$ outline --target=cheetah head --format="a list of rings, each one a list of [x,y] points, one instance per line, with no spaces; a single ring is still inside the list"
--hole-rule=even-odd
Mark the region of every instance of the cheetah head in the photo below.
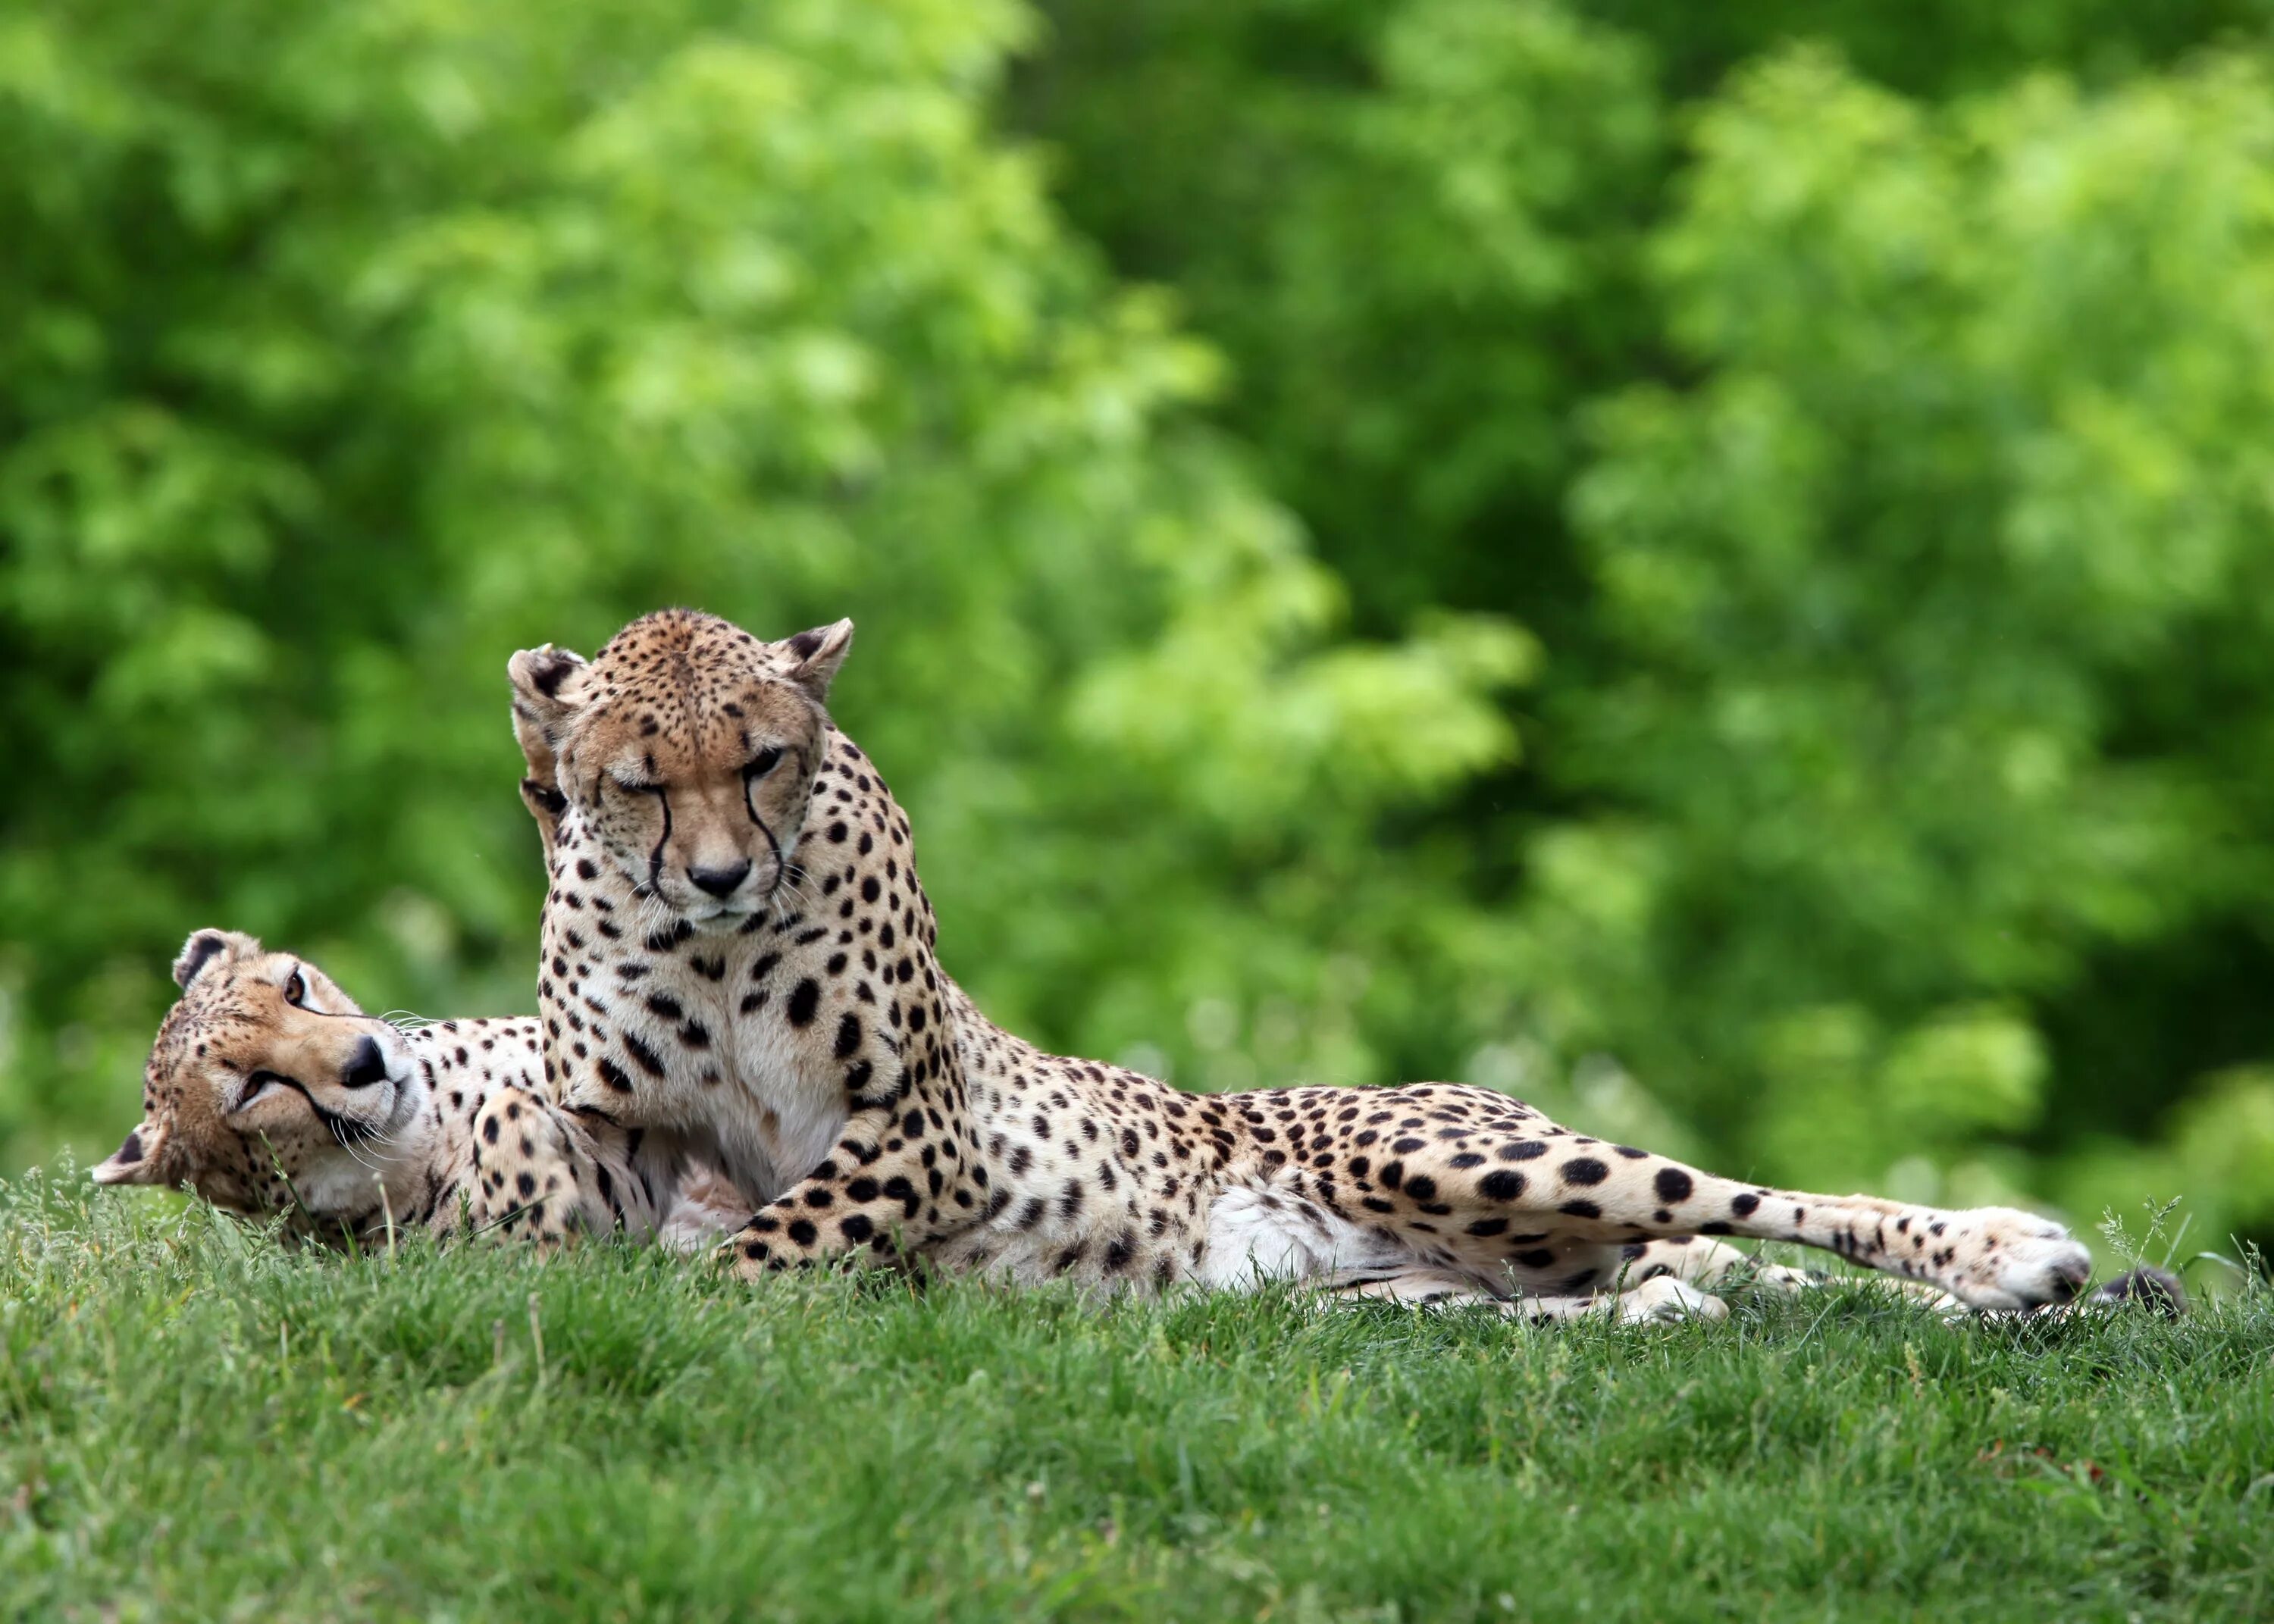
[[[252,936],[205,929],[191,936],[173,969],[183,995],[162,1022],[145,1071],[143,1120],[92,1174],[100,1184],[190,1184],[214,1204],[249,1215],[300,1209],[318,1218],[370,1208],[373,1167],[420,1106],[425,1090],[401,1034],[386,1022],[365,1015],[322,972],[293,954],[267,951]]]
[[[523,793],[534,812],[557,819],[560,840],[591,849],[620,869],[638,896],[702,930],[730,929],[764,910],[789,869],[826,741],[825,695],[853,638],[850,620],[767,643],[713,616],[676,608],[650,615],[624,628],[591,661],[551,646],[516,653],[508,665],[516,731],[530,768]]]

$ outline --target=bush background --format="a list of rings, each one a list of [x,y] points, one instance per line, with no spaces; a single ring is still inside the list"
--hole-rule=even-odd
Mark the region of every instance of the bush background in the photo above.
[[[1931,5],[1515,0],[381,0],[356,7],[84,2],[0,19],[0,1166],[104,1148],[128,1124],[171,951],[193,926],[234,925],[318,957],[371,1007],[464,1014],[528,1009],[540,878],[505,714],[506,655],[548,639],[588,651],[638,612],[689,601],[773,636],[850,613],[862,628],[836,706],[913,812],[951,971],[1028,1035],[1210,1087],[1448,1076],[1510,1088],[1583,1124],[1758,1177],[1957,1202],[2023,1197],[2079,1218],[2184,1195],[2195,1244],[2274,1230],[2274,56],[2265,0]]]

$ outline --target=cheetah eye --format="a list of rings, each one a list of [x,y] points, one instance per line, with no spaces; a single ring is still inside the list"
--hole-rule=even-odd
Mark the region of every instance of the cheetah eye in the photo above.
[[[629,780],[612,773],[607,776],[621,792],[629,795],[660,794],[666,786],[662,784]]]
[[[783,750],[778,747],[771,747],[757,754],[743,767],[745,779],[755,780],[769,774],[779,763],[783,756]]]
[[[231,1110],[240,1111],[273,1091],[291,1086],[287,1079],[276,1072],[262,1070],[254,1071],[248,1076],[243,1089]]]
[[[288,1003],[298,1007],[306,1007],[308,987],[304,973],[296,967],[284,989],[284,995]]]

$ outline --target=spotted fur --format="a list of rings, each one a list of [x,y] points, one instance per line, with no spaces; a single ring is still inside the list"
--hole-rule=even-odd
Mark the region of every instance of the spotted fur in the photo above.
[[[209,929],[192,934],[175,967],[183,995],[162,1023],[146,1070],[143,1120],[93,1175],[99,1184],[186,1184],[209,1202],[246,1216],[282,1218],[286,1234],[326,1244],[365,1246],[383,1241],[390,1227],[516,1237],[550,1246],[587,1231],[699,1240],[730,1227],[692,1206],[678,1185],[650,1185],[635,1162],[637,1132],[558,1108],[541,1087],[539,1026],[533,1019],[446,1020],[406,1032],[365,1014],[315,966],[237,933]]]
[[[516,655],[508,669],[531,793],[556,811],[539,981],[546,1087],[564,1109],[647,1131],[642,1154],[666,1179],[689,1157],[712,1158],[761,1208],[729,1249],[745,1275],[857,1253],[1032,1282],[1061,1277],[1117,1288],[1297,1280],[1340,1295],[1490,1302],[1548,1318],[1622,1287],[1651,1286],[1618,1312],[1685,1310],[1738,1259],[1716,1236],[1797,1242],[1925,1285],[1976,1308],[2022,1309],[2071,1300],[2089,1278],[2089,1254],[2056,1222],[2002,1207],[1952,1212],[1865,1197],[1812,1195],[1721,1178],[1667,1157],[1570,1131],[1510,1096],[1472,1086],[1304,1087],[1196,1096],[1112,1064],[1050,1055],[990,1023],[937,962],[935,921],[917,876],[909,823],[871,761],[829,721],[825,696],[852,637],[849,621],[769,643],[709,615],[674,609],[634,622],[588,663],[552,646]]]

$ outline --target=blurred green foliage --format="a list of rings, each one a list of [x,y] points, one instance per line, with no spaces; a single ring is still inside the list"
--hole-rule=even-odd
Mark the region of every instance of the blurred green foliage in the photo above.
[[[16,1165],[123,1127],[179,937],[222,922],[316,954],[372,1005],[466,1013],[527,1008],[539,876],[503,708],[506,654],[538,641],[590,649],[634,613],[690,601],[774,635],[849,612],[862,633],[836,703],[915,815],[950,966],[1007,1024],[1203,1086],[1456,1076],[1511,1088],[1588,1125],[1763,1177],[1960,1201],[2027,1194],[2078,1216],[2184,1193],[2201,1243],[2274,1229],[2274,51],[2263,0],[1938,5],[1296,0],[869,0],[139,6],[94,1],[0,18],[0,1160]]]

